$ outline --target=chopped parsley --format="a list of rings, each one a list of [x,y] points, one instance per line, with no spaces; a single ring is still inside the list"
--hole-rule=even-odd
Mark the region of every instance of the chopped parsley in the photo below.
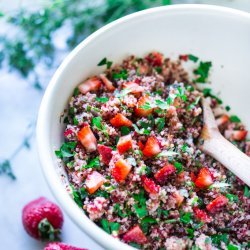
[[[103,230],[109,234],[112,234],[112,232],[118,232],[120,228],[120,224],[116,222],[110,222],[106,219],[101,219],[101,221],[100,222],[103,229]]]
[[[148,213],[146,205],[146,199],[144,195],[144,190],[141,190],[139,194],[134,194],[133,197],[136,202],[134,205],[135,212],[138,217],[138,218],[142,218],[146,216]]]
[[[103,124],[102,119],[101,117],[96,117],[92,118],[92,126],[96,128],[100,131],[103,132],[104,135],[108,137],[108,132],[107,134],[106,126]]]
[[[144,233],[148,233],[149,229],[151,224],[155,224],[157,223],[156,219],[155,219],[151,217],[144,217],[141,221],[141,228]]]
[[[192,228],[187,228],[186,231],[187,233],[189,238],[192,239],[193,239],[194,235],[194,229]]]
[[[62,159],[63,158],[68,158],[73,156],[74,154],[74,150],[77,144],[77,142],[67,142],[63,143],[59,150],[56,150],[55,153],[57,157]]]
[[[109,98],[107,97],[96,97],[96,101],[100,102],[101,103],[105,103],[109,101]]]
[[[74,90],[73,95],[76,96],[79,94],[79,90],[77,86]]]
[[[247,185],[245,185],[244,190],[244,196],[248,198],[250,198],[250,193],[249,189]]]
[[[239,117],[235,115],[231,115],[230,117],[230,121],[236,123],[240,123],[241,121]]]
[[[78,119],[75,117],[73,119],[73,124],[77,126],[79,123]]]
[[[222,100],[213,94],[212,95],[212,90],[209,88],[204,88],[203,91],[204,97],[208,97],[209,96],[215,99],[218,103],[218,104],[222,104]]]
[[[211,238],[213,244],[219,247],[220,247],[221,242],[225,242],[223,243],[227,244],[229,243],[229,239],[227,234],[218,234],[216,235],[212,235]]]
[[[123,218],[127,217],[129,215],[125,213],[124,214],[122,209],[121,209],[119,204],[115,204],[113,208],[113,211],[119,215],[117,216],[119,216]]]
[[[232,194],[228,193],[227,195],[226,193],[226,196],[230,202],[238,202],[239,199],[237,195]]]
[[[130,132],[130,128],[126,126],[122,126],[121,129],[121,134],[124,136],[129,134]]]
[[[111,67],[112,63],[112,61],[108,61],[106,57],[104,58],[99,62],[97,66],[101,66],[106,65],[107,69],[109,69]]]
[[[191,54],[189,54],[188,57],[188,59],[194,62],[196,62],[200,59],[199,58]]]
[[[189,212],[181,214],[180,219],[181,222],[185,224],[187,224],[191,222],[191,214],[192,213]]]
[[[211,68],[212,64],[211,62],[202,62],[202,60],[199,64],[198,68],[194,70],[194,74],[198,76],[197,77],[195,81],[195,82],[204,83],[206,82],[208,77],[210,68]]]
[[[160,74],[162,72],[162,68],[160,67],[155,67],[154,70],[155,68],[156,72]]]
[[[240,250],[241,248],[235,245],[231,244],[230,244],[228,245],[227,246],[227,250]]]
[[[85,169],[91,168],[95,168],[99,169],[100,167],[100,162],[99,155],[98,157],[88,160],[87,165],[81,167]]]
[[[175,169],[176,167],[177,173],[177,174],[181,173],[183,171],[183,167],[181,163],[179,162],[175,162],[174,165]]]
[[[158,207],[157,212],[158,217],[164,216],[162,217],[167,218],[169,214],[169,211],[168,210],[164,210],[164,209],[159,208]]]
[[[113,72],[112,77],[112,78],[116,80],[121,79],[126,80],[128,77],[128,73],[126,69],[121,70],[118,74],[117,72]]]
[[[142,134],[149,135],[150,134],[150,130],[143,128],[141,129],[140,130],[136,124],[131,125],[133,126],[135,130],[138,134]]]
[[[88,193],[84,187],[83,189],[83,187],[77,190],[71,185],[72,193],[73,198],[75,202],[76,202],[79,207],[82,207],[83,203],[83,199],[85,199],[88,195]]]
[[[156,124],[158,133],[160,133],[163,129],[165,125],[165,118],[164,117],[162,118],[157,118],[156,120]]]
[[[225,108],[227,112],[231,110],[230,106],[226,106]]]

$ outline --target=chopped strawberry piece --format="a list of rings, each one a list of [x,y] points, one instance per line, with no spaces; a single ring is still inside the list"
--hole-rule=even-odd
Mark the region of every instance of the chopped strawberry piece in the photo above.
[[[101,161],[105,164],[108,165],[112,157],[112,148],[109,147],[104,145],[99,144],[97,147],[99,153],[101,157]]]
[[[140,140],[138,143],[138,145],[141,151],[143,150],[145,146],[144,145]]]
[[[156,137],[152,136],[148,138],[144,148],[143,151],[142,151],[144,155],[148,157],[152,157],[155,156],[161,152],[161,149],[158,141]]]
[[[183,54],[185,55],[181,55],[180,54],[179,59],[184,61],[188,61],[189,57],[187,54]]]
[[[177,205],[180,206],[184,200],[184,197],[177,191],[173,193],[173,197],[175,198],[176,202]]]
[[[148,193],[155,194],[159,193],[160,189],[160,186],[155,183],[152,179],[145,177],[147,176],[142,176],[142,181],[144,188]]]
[[[140,75],[145,75],[149,72],[149,68],[148,64],[140,64],[137,69]]]
[[[83,94],[85,94],[91,91],[97,91],[101,86],[101,81],[98,77],[94,76],[95,77],[92,77],[82,83],[78,86],[79,91]]]
[[[85,183],[87,191],[91,194],[92,194],[98,189],[100,188],[98,187],[101,187],[105,180],[105,179],[101,174],[96,171],[93,171],[92,173],[87,176]]]
[[[228,139],[236,140],[237,141],[241,141],[245,139],[247,135],[248,131],[244,130],[226,130],[224,133],[225,137]]]
[[[198,220],[205,223],[210,223],[212,221],[212,217],[209,216],[206,212],[207,211],[202,210],[197,207],[195,207],[193,208],[194,214],[195,216],[197,220]]]
[[[193,171],[192,173],[191,171],[190,176],[191,179],[193,183],[194,182],[196,181],[196,176]]]
[[[164,183],[168,177],[172,174],[176,172],[176,168],[171,164],[168,164],[156,172],[156,174],[154,176],[156,180],[160,183]]]
[[[74,131],[72,129],[68,128],[64,131],[64,135],[66,138],[72,135],[74,135]]]
[[[163,63],[163,59],[164,59],[162,54],[158,52],[153,52],[149,54],[146,58],[147,61],[153,66],[161,66]]]
[[[132,126],[132,122],[127,118],[123,115],[119,113],[115,115],[110,121],[110,122],[114,127],[118,127],[118,128],[123,126],[127,126],[128,127]]]
[[[150,103],[150,97],[148,96],[143,96],[141,97],[140,97],[138,101],[137,106],[135,109],[135,114],[140,117],[145,117],[151,114],[152,114],[153,110],[153,108],[147,109],[142,108],[142,106],[143,106],[147,103],[151,104]]]
[[[228,203],[228,199],[223,195],[219,195],[219,196],[209,203],[206,207],[206,208],[209,212],[214,213],[221,209],[223,207],[227,205]]]
[[[112,175],[117,182],[122,182],[124,181],[131,170],[132,166],[126,161],[123,159],[119,159],[115,164],[114,168],[112,170]]]
[[[107,89],[107,90],[112,91],[116,90],[115,89],[115,87],[114,87],[112,82],[107,78],[105,74],[100,74],[100,77],[102,81]]]
[[[225,124],[229,121],[229,116],[225,114],[220,117],[216,119],[217,126],[221,126]]]
[[[133,242],[139,244],[143,244],[147,242],[147,239],[143,232],[139,226],[140,225],[137,225],[135,226],[127,232],[124,234],[123,239],[126,242]]]
[[[211,174],[209,170],[207,169],[209,168],[203,167],[200,171],[195,181],[196,188],[197,187],[203,189],[203,188],[207,188],[213,183],[213,179]]]
[[[132,149],[132,140],[131,135],[128,135],[120,137],[118,142],[117,144],[117,148],[119,153],[122,154],[127,151],[131,149]]]
[[[88,152],[92,152],[96,150],[97,148],[97,142],[95,137],[89,125],[85,126],[78,132],[78,139],[84,147]]]
[[[123,84],[124,88],[125,89],[129,88],[130,89],[130,93],[136,94],[141,93],[145,90],[144,87],[143,87],[138,84],[134,82],[127,82]]]

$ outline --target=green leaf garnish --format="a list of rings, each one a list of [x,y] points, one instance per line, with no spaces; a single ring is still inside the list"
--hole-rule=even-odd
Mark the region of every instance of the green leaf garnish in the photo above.
[[[121,129],[121,134],[124,136],[129,134],[130,132],[130,128],[126,126],[122,126]]]
[[[88,160],[88,161],[87,165],[83,166],[81,167],[85,169],[92,168],[97,168],[97,170],[100,166],[100,162],[99,155],[98,157]]]
[[[196,62],[200,59],[199,58],[191,54],[188,55],[189,60],[194,61],[192,62]]]
[[[244,194],[243,195],[248,198],[250,198],[250,194],[249,187],[245,185],[244,190]]]
[[[194,74],[198,76],[196,80],[195,81],[195,82],[204,83],[206,82],[208,77],[210,68],[211,68],[212,64],[211,62],[202,62],[202,60],[199,64],[198,68],[194,70]]]
[[[212,90],[209,88],[204,88],[203,91],[204,97],[208,97],[209,96],[215,99],[218,103],[218,104],[222,104],[223,103],[222,100],[213,94],[212,95]]]
[[[157,130],[159,134],[163,129],[165,125],[165,118],[157,118],[156,120]]]
[[[230,117],[230,121],[236,123],[240,123],[241,121],[239,117],[235,115],[231,115]]]
[[[176,168],[177,172],[177,174],[181,173],[183,171],[183,167],[181,163],[179,162],[174,162],[174,167]]]
[[[55,151],[56,156],[59,158],[68,158],[73,156],[74,155],[73,152],[77,144],[77,142],[67,142],[63,143],[59,150]]]
[[[126,69],[121,70],[119,73],[114,72],[112,75],[112,78],[117,80],[120,79],[126,80],[128,77],[128,73]]]
[[[112,62],[110,61],[108,61],[106,57],[104,58],[99,62],[97,66],[101,66],[106,65],[108,70],[111,66],[112,64]]]
[[[191,222],[191,213],[189,212],[185,213],[183,213],[180,217],[180,221],[185,224],[187,224]]]
[[[109,98],[107,97],[96,97],[96,101],[103,103],[105,103],[109,101]]]
[[[239,199],[237,195],[229,194],[230,193],[226,194],[226,196],[230,202],[238,202]]]

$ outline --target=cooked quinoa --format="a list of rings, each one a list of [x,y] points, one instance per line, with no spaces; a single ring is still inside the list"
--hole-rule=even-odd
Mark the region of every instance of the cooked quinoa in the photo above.
[[[119,65],[112,66],[110,61],[105,58],[98,64],[107,68],[104,73],[89,78],[78,86],[70,100],[67,113],[65,118],[66,128],[64,133],[65,141],[56,154],[65,167],[70,184],[68,188],[74,199],[90,219],[114,237],[139,249],[166,249],[170,250],[189,249],[197,250],[224,249],[249,249],[250,233],[250,208],[250,190],[245,184],[218,162],[200,150],[198,145],[203,142],[199,139],[203,125],[203,116],[200,98],[205,96],[213,110],[219,128],[222,134],[250,157],[250,142],[246,140],[247,132],[237,115],[228,115],[229,107],[224,107],[220,99],[207,88],[199,89],[197,82],[207,82],[211,62],[203,62],[193,55],[181,55],[178,60],[172,60],[157,52],[152,52],[142,59],[131,55]],[[191,76],[184,68],[187,63],[193,63],[194,70]]]

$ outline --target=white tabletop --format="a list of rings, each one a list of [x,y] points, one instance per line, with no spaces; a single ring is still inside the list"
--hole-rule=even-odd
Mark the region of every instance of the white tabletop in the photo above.
[[[21,214],[23,206],[31,200],[39,197],[44,196],[56,202],[49,189],[46,183],[40,168],[36,150],[35,137],[34,132],[30,141],[30,149],[24,148],[12,159],[11,164],[14,172],[17,178],[15,181],[6,176],[0,176],[0,185],[1,189],[0,202],[0,237],[1,241],[0,249],[7,249],[16,250],[23,249],[28,250],[43,249],[44,244],[37,241],[28,236],[22,227]],[[34,89],[28,81],[21,78],[18,74],[12,73],[2,70],[0,77],[0,162],[12,155],[15,150],[22,142],[26,135],[31,132],[27,128],[31,122],[35,122],[40,102],[44,92]],[[91,250],[99,250],[103,249],[83,232],[64,214],[65,219],[62,234],[63,241],[76,246],[87,248]],[[250,1],[246,0],[216,1],[180,1],[176,0],[177,3],[186,2],[190,3],[197,2],[215,3],[218,2],[224,5],[250,11]],[[8,9],[10,1],[2,0],[0,3],[0,8]],[[0,32],[7,32],[6,27],[1,22],[0,27]],[[49,79],[42,79],[45,87]],[[46,72],[46,76],[50,77],[54,68],[50,73]],[[44,69],[40,69],[41,76]],[[21,2],[13,0],[10,2]]]

